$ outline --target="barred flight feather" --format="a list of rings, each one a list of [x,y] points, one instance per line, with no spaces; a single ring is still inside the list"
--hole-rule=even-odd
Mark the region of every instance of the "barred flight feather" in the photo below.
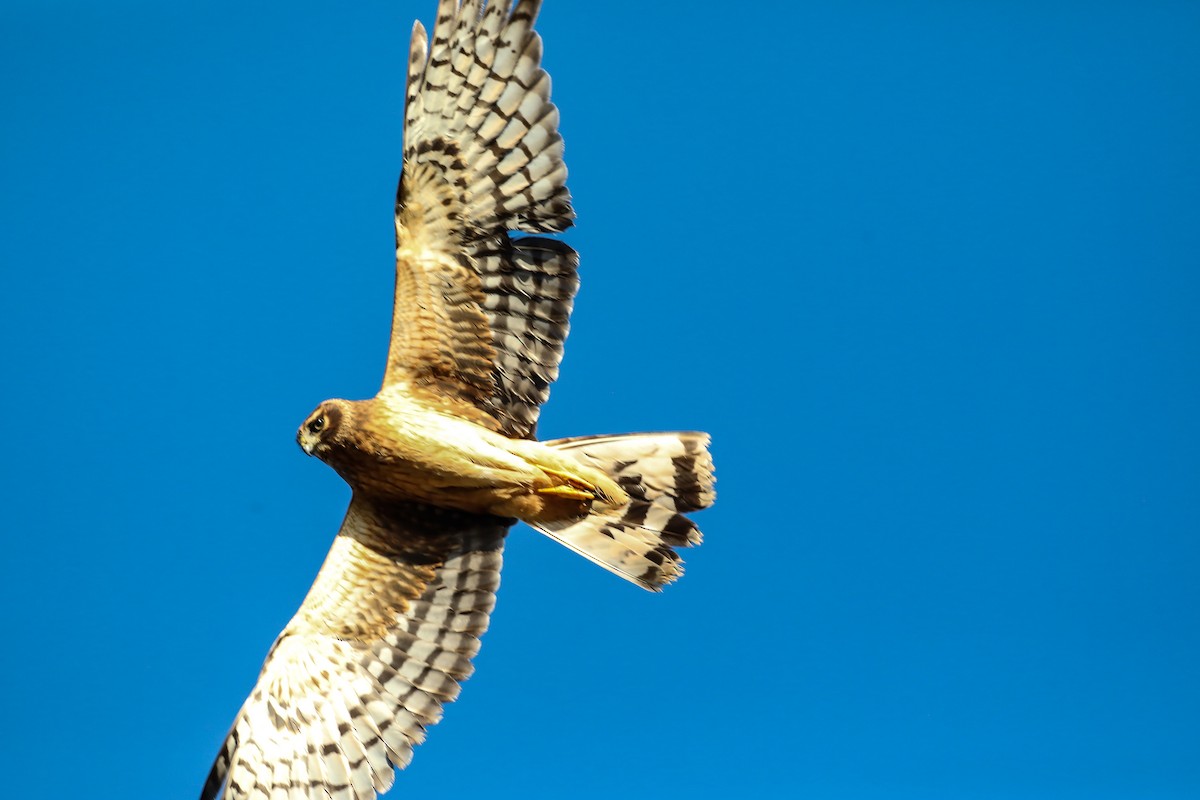
[[[503,540],[511,521],[410,504],[379,505],[356,498],[308,597],[270,651],[257,684],[236,719],[205,784],[201,800],[286,797],[305,798],[325,797],[370,800],[393,785],[394,771],[411,761],[413,747],[424,740],[426,727],[440,721],[443,705],[456,699],[488,622],[499,581]]]
[[[386,386],[409,375],[460,396],[495,420],[496,428],[509,437],[533,438],[540,407],[556,377],[578,281],[576,252],[559,241],[536,237],[513,238],[511,232],[561,232],[573,223],[556,108],[549,100],[550,79],[541,66],[542,43],[533,26],[541,0],[520,0],[510,11],[508,3],[441,0],[431,45],[421,24],[414,25],[406,97],[405,166],[397,196],[397,300]],[[442,330],[447,337],[430,343],[428,329]],[[444,280],[422,281],[415,273],[434,273]]]

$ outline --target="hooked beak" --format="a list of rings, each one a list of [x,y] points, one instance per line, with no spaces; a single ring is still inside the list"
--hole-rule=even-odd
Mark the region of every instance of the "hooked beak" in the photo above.
[[[298,431],[296,439],[297,443],[305,454],[311,457],[313,456],[313,442],[307,440],[303,435],[303,431]]]

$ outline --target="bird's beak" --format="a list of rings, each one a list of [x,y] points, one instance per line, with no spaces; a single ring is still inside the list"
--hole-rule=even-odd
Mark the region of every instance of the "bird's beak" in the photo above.
[[[297,443],[306,455],[313,457],[312,447],[312,443],[305,440],[301,432],[297,432]]]

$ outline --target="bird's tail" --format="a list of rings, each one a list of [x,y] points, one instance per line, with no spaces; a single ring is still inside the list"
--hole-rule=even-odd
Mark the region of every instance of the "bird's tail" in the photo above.
[[[610,571],[649,590],[657,591],[683,574],[682,562],[675,549],[700,544],[702,537],[697,525],[685,515],[710,506],[715,499],[713,465],[708,449],[709,435],[696,432],[659,433],[593,436],[544,441],[546,445],[569,454],[581,462],[611,477],[631,497],[629,502],[620,506],[595,505],[586,517],[534,525],[541,532]]]

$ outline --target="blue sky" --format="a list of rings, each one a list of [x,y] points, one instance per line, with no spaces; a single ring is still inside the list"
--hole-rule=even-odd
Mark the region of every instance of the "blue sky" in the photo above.
[[[548,3],[541,22],[580,223],[566,238],[581,252],[583,281],[562,375],[543,417],[542,436],[679,428],[711,431],[721,491],[684,580],[659,597],[638,591],[522,527],[511,535],[498,609],[472,678],[392,793],[399,796],[612,797],[617,791],[660,797],[1180,798],[1200,795],[1200,420],[1200,7],[1192,3]],[[49,2],[0,3],[0,205],[5,416],[3,602],[8,622],[0,675],[8,689],[0,755],[11,797],[193,797],[272,640],[306,591],[343,514],[349,492],[332,472],[296,449],[293,431],[322,398],[372,396],[383,371],[391,304],[391,199],[399,166],[404,62],[412,18],[432,19],[435,2]]]

